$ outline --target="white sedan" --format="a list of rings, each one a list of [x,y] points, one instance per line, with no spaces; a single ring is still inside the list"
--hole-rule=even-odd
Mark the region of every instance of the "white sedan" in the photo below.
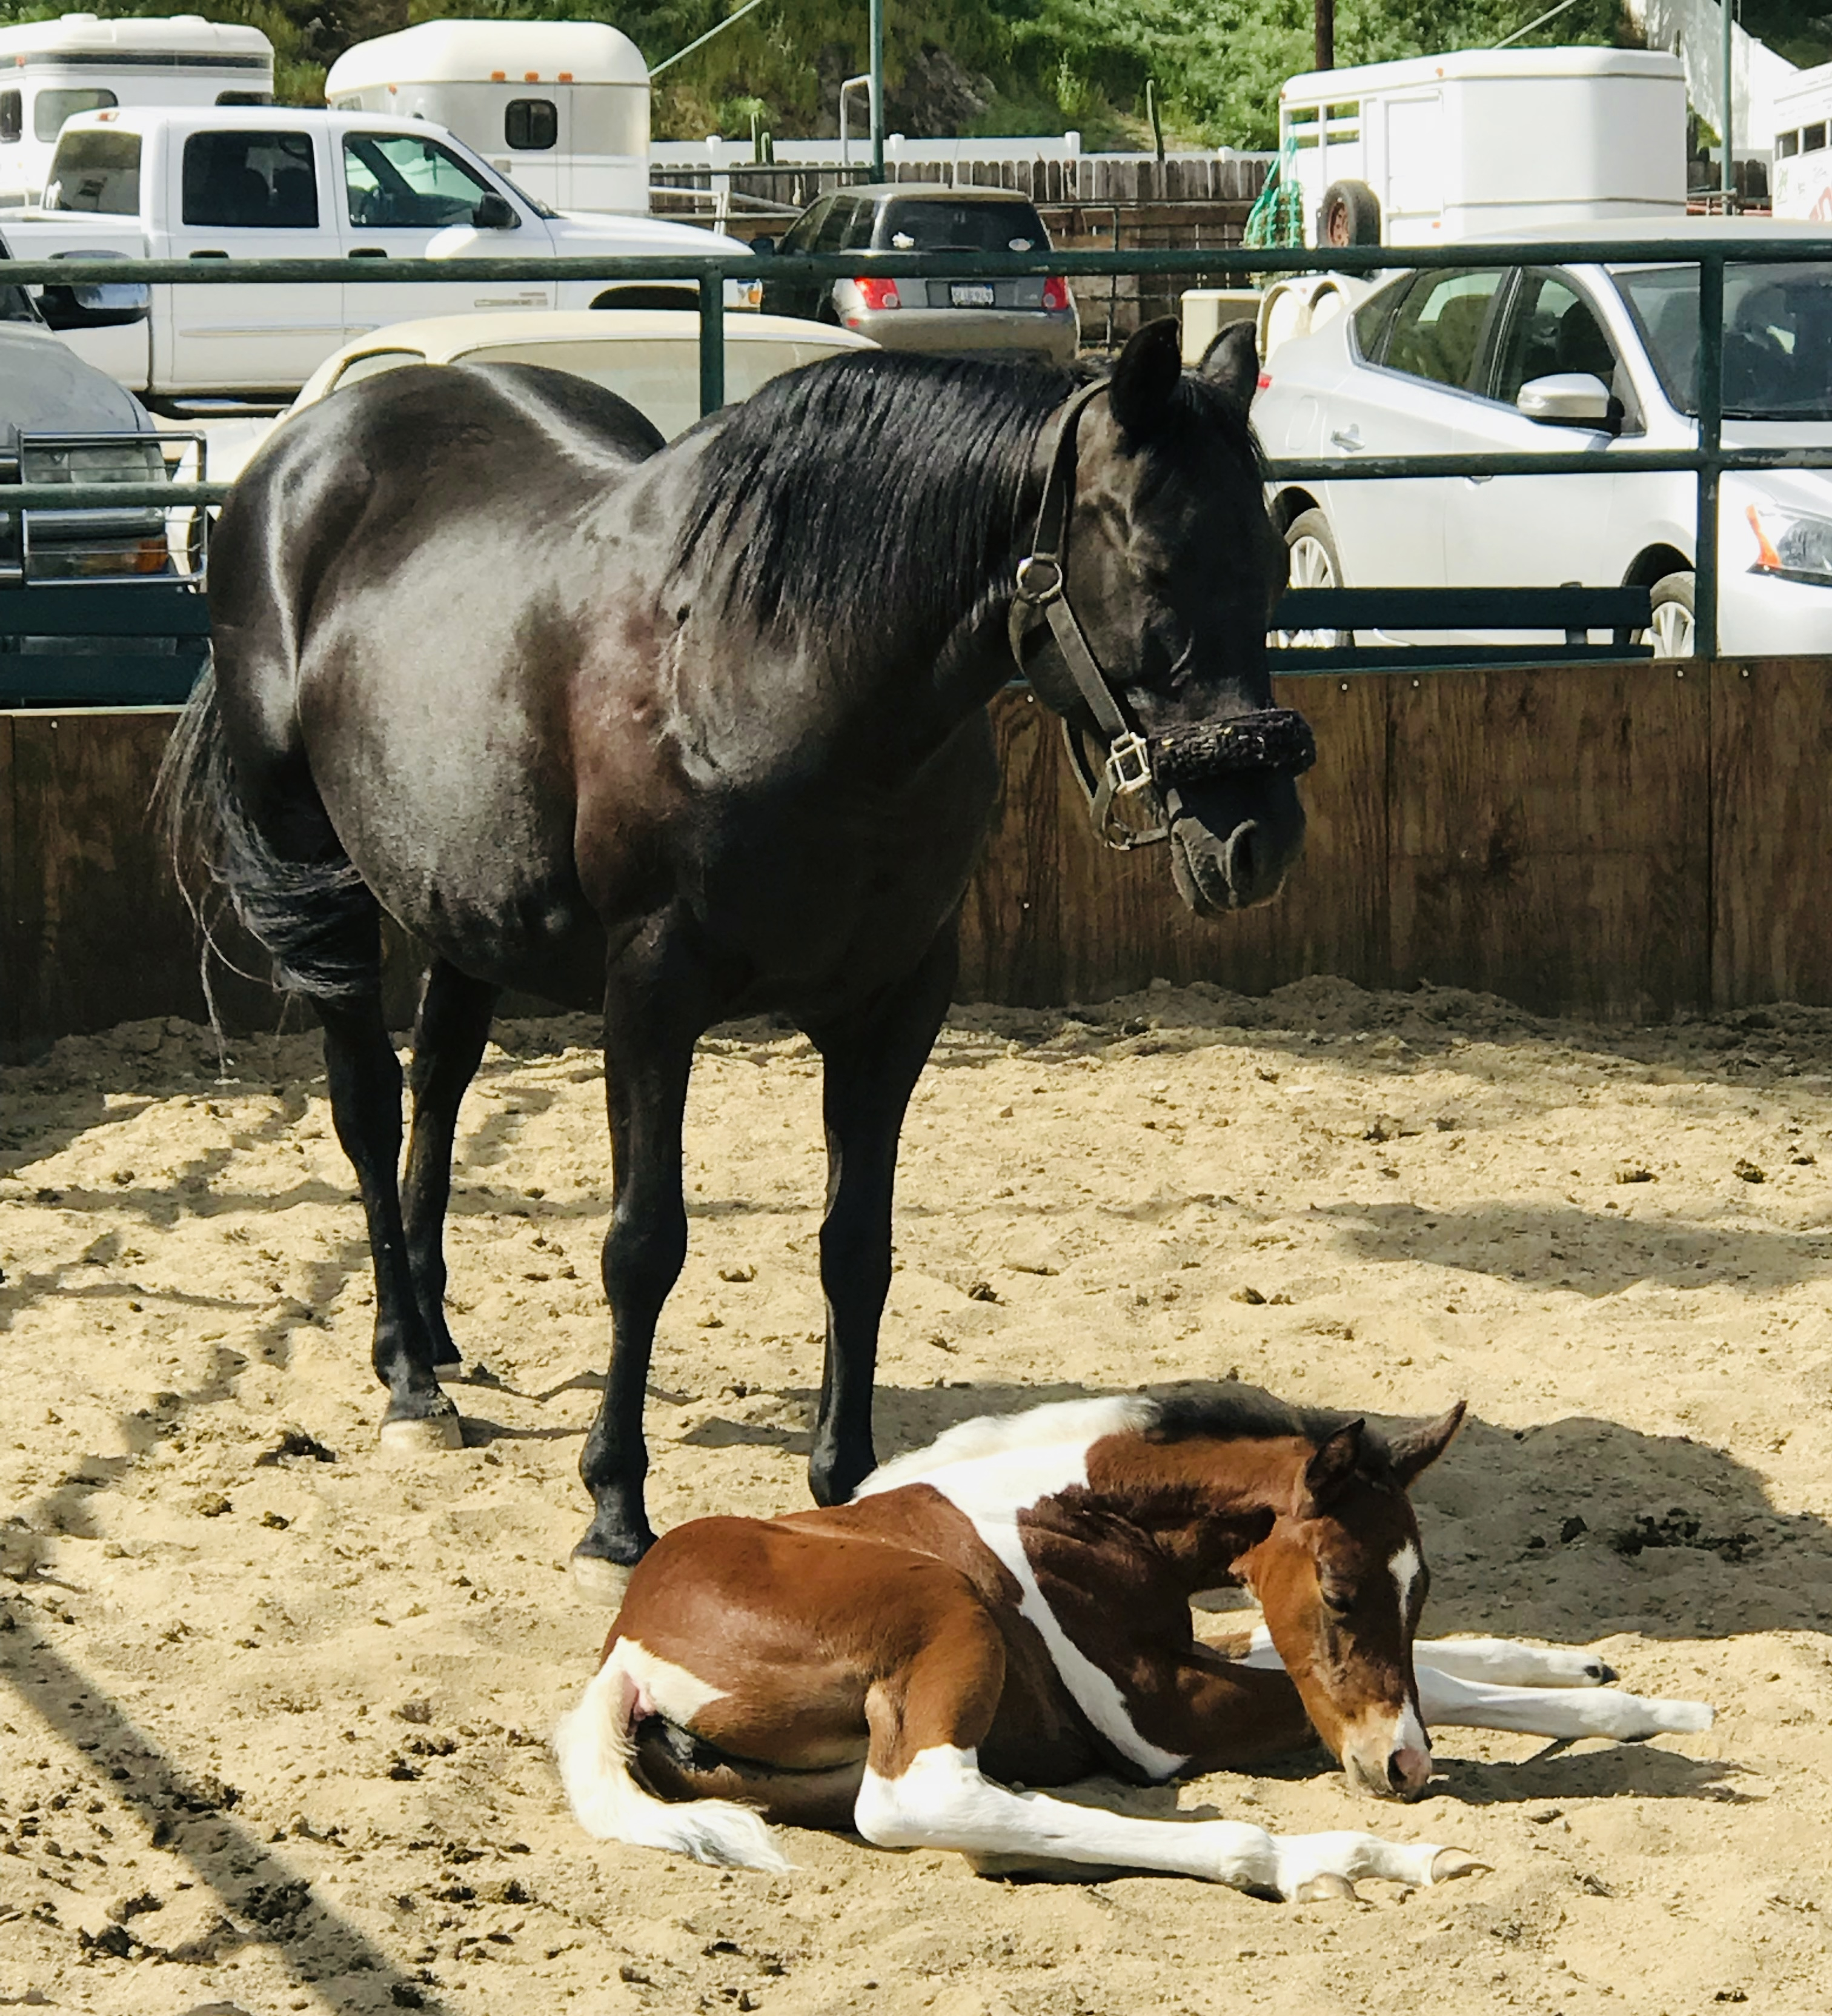
[[[1506,268],[1451,268],[1398,273],[1319,332],[1280,345],[1262,373],[1252,416],[1271,457],[1593,452],[1600,473],[1539,477],[1414,478],[1274,484],[1272,498],[1298,586],[1463,586],[1647,585],[1653,592],[1652,643],[1662,657],[1692,650],[1696,478],[1611,468],[1622,451],[1696,445],[1699,267],[1682,263],[1543,267],[1525,262]],[[1719,643],[1726,653],[1802,654],[1832,652],[1832,470],[1726,473],[1719,519]],[[1733,447],[1832,448],[1832,254],[1821,263],[1732,265],[1726,271],[1722,437]],[[1724,238],[1721,220],[1585,227],[1593,239]],[[1826,237],[1821,227],[1763,222],[1762,235]],[[1463,632],[1416,641],[1519,641],[1518,634]],[[1509,243],[1571,236],[1563,229],[1510,232]]]
[[[533,364],[574,373],[630,401],[671,439],[700,417],[698,315],[690,310],[502,311],[427,318],[384,326],[342,346],[313,373],[287,412],[296,412],[347,385],[397,369],[467,362]],[[726,315],[724,322],[726,401],[742,401],[771,378],[839,352],[877,348],[869,339],[844,329],[790,317],[745,312]],[[233,480],[275,426],[286,423],[280,419],[205,419],[201,427],[208,438],[207,473],[211,480]],[[173,423],[196,429],[195,419]]]

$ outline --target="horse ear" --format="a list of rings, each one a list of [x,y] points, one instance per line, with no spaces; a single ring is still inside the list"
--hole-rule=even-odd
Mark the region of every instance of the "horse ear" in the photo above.
[[[1305,1471],[1305,1484],[1311,1510],[1321,1510],[1347,1486],[1362,1458],[1364,1421],[1358,1418],[1330,1435],[1317,1447]]]
[[[1467,1400],[1459,1400],[1442,1417],[1411,1430],[1391,1442],[1390,1451],[1393,1470],[1402,1486],[1408,1490],[1418,1476],[1442,1455],[1463,1424],[1467,1406]]]
[[[1249,319],[1229,323],[1208,346],[1199,367],[1200,376],[1214,386],[1244,414],[1247,411],[1258,383],[1259,368],[1255,324]]]
[[[1167,418],[1181,377],[1182,366],[1179,325],[1174,318],[1162,318],[1145,325],[1129,340],[1114,368],[1109,383],[1109,404],[1114,419],[1122,431],[1137,438],[1149,435]]]

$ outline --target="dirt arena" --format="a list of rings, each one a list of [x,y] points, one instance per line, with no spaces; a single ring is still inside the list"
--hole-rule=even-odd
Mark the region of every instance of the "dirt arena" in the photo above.
[[[1831,2007],[1832,1015],[1782,1009],[1643,1032],[1542,1023],[1467,995],[1374,995],[1317,981],[1263,1001],[1162,989],[1082,1013],[963,1011],[948,1028],[909,1121],[879,1409],[880,1451],[906,1448],[967,1414],[1139,1384],[1230,1377],[1388,1417],[1471,1399],[1473,1425],[1420,1493],[1434,1586],[1427,1626],[1600,1644],[1636,1690],[1705,1697],[1722,1711],[1709,1735],[1623,1748],[1445,1733],[1434,1797],[1406,1809],[1352,1801],[1320,1753],[1271,1774],[1200,1780],[1179,1802],[1286,1829],[1367,1826],[1473,1850],[1493,1873],[1442,1888],[1293,1908],[1172,1879],[1025,1888],[977,1879],[958,1858],[792,1835],[792,1877],[725,1874],[585,1839],[563,1811],[544,1737],[591,1669],[606,1618],[574,1601],[563,1568],[586,1508],[574,1470],[606,1350],[597,1265],[606,1168],[599,1073],[584,1021],[504,1024],[465,1113],[450,1237],[455,1331],[476,1359],[465,1450],[402,1471],[378,1456],[365,1246],[309,1037],[239,1041],[223,1081],[207,1035],[186,1024],[131,1024],[0,1079],[0,2003],[154,2016],[308,2011],[911,2012],[948,2016],[1204,2016],[1215,2009],[1813,2013]],[[816,1060],[799,1036],[754,1024],[707,1041],[689,1114],[689,1269],[664,1317],[648,1413],[657,1521],[802,1503],[804,1425],[819,1366],[815,1233],[822,1183]]]

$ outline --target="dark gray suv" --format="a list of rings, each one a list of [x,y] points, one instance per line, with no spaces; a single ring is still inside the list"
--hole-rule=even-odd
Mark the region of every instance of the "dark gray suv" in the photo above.
[[[1067,280],[1059,276],[1008,279],[896,279],[873,273],[871,254],[895,251],[997,253],[1047,250],[1050,241],[1034,203],[1009,190],[903,185],[868,185],[839,190],[821,197],[796,220],[774,249],[781,254],[857,251],[861,256],[858,275],[822,283],[764,279],[764,311],[837,322],[889,348],[954,354],[1038,355],[1061,363],[1074,358],[1078,344],[1078,320]]]

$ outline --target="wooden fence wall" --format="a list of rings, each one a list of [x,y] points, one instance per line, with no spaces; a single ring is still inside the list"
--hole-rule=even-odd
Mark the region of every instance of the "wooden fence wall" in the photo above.
[[[967,902],[961,997],[1042,1005],[1101,999],[1164,976],[1259,992],[1312,972],[1377,987],[1431,982],[1495,992],[1534,1010],[1633,1020],[1783,999],[1832,1006],[1832,661],[1816,659],[1676,668],[1671,664],[1287,680],[1279,697],[1312,718],[1321,758],[1303,787],[1311,822],[1305,857],[1276,902],[1238,918],[1204,923],[1182,909],[1161,849],[1119,856],[1097,847],[1046,711],[1020,693],[995,707],[1005,782],[992,843]],[[67,1033],[141,1017],[202,1014],[194,936],[145,812],[170,711],[0,714],[0,1046],[15,1056]],[[272,1025],[272,998],[244,982],[219,989],[231,1024]],[[391,991],[398,1017],[407,1013],[412,974],[401,960]]]

